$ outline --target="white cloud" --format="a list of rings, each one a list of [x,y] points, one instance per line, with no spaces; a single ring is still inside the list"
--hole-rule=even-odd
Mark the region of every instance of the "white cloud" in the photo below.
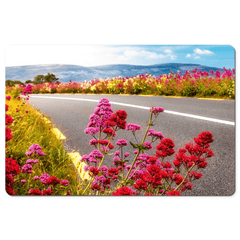
[[[197,54],[202,55],[210,55],[214,53],[208,50],[202,50],[198,48],[196,48],[195,50],[194,48],[194,52]]]
[[[170,55],[171,60],[173,60],[177,59],[177,56],[175,55]]]
[[[142,50],[136,49],[138,50],[125,50],[124,53],[123,53],[126,58],[130,60],[136,58],[146,59],[150,59],[159,60],[168,58],[173,59],[174,59],[177,57],[171,53],[173,52],[169,50],[167,54],[158,53],[149,51]]]
[[[134,57],[139,55],[139,52],[138,52],[134,50],[126,50],[125,52],[124,50],[124,55],[127,57]]]
[[[209,50],[202,50],[198,48],[197,48],[193,50],[193,54],[188,54],[187,53],[186,58],[191,58],[198,59],[202,58],[198,55],[208,55],[215,54]]]
[[[165,49],[164,51],[165,53],[169,53],[169,54],[173,52],[171,49]]]

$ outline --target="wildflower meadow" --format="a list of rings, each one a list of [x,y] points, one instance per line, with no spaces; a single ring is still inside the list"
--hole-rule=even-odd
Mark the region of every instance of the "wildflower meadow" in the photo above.
[[[160,75],[161,76],[153,76],[149,74],[127,77],[120,77],[101,79],[95,79],[90,81],[80,82],[58,83],[48,83],[34,84],[32,87],[32,93],[73,93],[118,94],[129,94],[158,95],[175,96],[198,97],[207,97],[224,98],[235,99],[235,69],[229,69],[223,68],[223,71],[209,71],[211,72],[193,70],[192,72],[187,71],[184,73],[178,72]],[[19,84],[11,87],[6,87],[7,90],[11,90],[14,94],[18,94],[24,90],[25,86]]]

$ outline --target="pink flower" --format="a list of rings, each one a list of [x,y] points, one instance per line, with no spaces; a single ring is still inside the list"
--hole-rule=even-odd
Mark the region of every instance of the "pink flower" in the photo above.
[[[121,151],[117,151],[113,154],[116,156],[119,156],[120,152]]]
[[[28,159],[27,161],[26,159],[26,164],[29,164],[34,163],[34,159]]]
[[[26,110],[25,113],[28,113],[28,110]]]
[[[32,165],[28,164],[25,164],[22,168],[21,172],[23,173],[25,172],[29,173],[32,173],[32,169],[33,169]]]
[[[48,174],[43,174],[40,176],[40,180],[42,184],[46,184],[48,179],[50,178],[50,175]]]
[[[37,150],[41,150],[42,148],[37,144],[33,144],[29,147],[29,151],[36,152]]]
[[[109,152],[110,149],[105,146],[104,145],[101,149],[102,152]]]
[[[156,114],[164,111],[164,108],[158,107],[154,107],[153,110],[154,115],[156,115]],[[153,109],[150,109],[150,113],[152,110]]]
[[[25,88],[23,92],[21,93],[26,96],[27,92],[28,94],[32,93],[32,85],[30,84],[28,84]],[[29,97],[27,97],[26,100],[29,100]]]
[[[150,149],[153,147],[151,143],[149,142],[145,142],[143,145],[145,148],[149,150]]]
[[[113,159],[113,163],[114,165],[118,165],[118,163],[120,160],[120,158],[118,157],[114,157]]]
[[[131,124],[126,125],[126,130],[131,130],[129,131],[135,132],[136,130],[140,130],[141,128],[141,126],[133,123],[129,123]]]
[[[11,98],[11,96],[7,96],[6,99],[6,100],[10,100]]]
[[[33,153],[31,151],[27,151],[25,154],[27,156],[29,156]]]
[[[147,136],[150,136],[158,138],[161,140],[165,137],[164,136],[161,132],[156,132],[155,130],[151,129],[150,128],[147,134]]]
[[[98,107],[94,109],[94,113],[89,117],[90,122],[87,127],[91,127],[96,128],[102,127],[104,128],[106,127],[105,123],[111,116],[113,112],[112,107],[111,109],[111,105],[108,100],[109,99],[104,98],[100,100],[97,106]]]
[[[116,145],[123,146],[127,146],[127,141],[124,139],[119,139],[116,143]]]
[[[33,179],[35,180],[39,180],[41,178],[37,176],[34,176]]]
[[[84,132],[87,134],[92,135],[92,136],[98,133],[100,130],[97,126],[97,128],[91,127],[87,127]]]
[[[44,152],[43,152],[39,150],[35,152],[40,156],[44,156],[45,155]]]
[[[127,157],[129,156],[129,153],[124,153],[124,156]]]
[[[23,179],[22,178],[21,182],[24,183],[27,181]]]
[[[62,180],[61,183],[61,185],[66,186],[68,186],[70,182],[67,180]]]
[[[93,150],[89,155],[89,157],[98,158],[102,158],[104,155],[98,150]]]
[[[108,167],[106,166],[101,166],[99,170],[102,171],[108,171]]]
[[[40,156],[44,156],[45,155],[44,152],[41,151],[42,148],[37,144],[33,144],[29,147],[29,151],[26,152],[25,155],[29,156],[34,153],[38,154]]]
[[[91,141],[90,139],[89,145],[94,145],[95,147],[98,143],[98,140],[94,139],[92,139]]]

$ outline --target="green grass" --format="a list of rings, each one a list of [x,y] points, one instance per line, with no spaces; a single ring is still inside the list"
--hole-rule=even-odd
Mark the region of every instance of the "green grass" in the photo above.
[[[58,195],[65,194],[67,190],[70,190],[73,195],[76,192],[78,183],[77,177],[77,173],[66,151],[65,150],[62,142],[56,138],[52,131],[52,124],[46,123],[43,119],[43,115],[39,115],[35,109],[28,103],[24,104],[12,95],[11,101],[6,101],[6,103],[9,107],[7,114],[11,116],[15,120],[9,127],[12,131],[12,139],[7,142],[6,157],[13,158],[22,166],[25,164],[26,160],[33,157],[26,156],[25,153],[32,144],[37,144],[41,146],[45,156],[34,157],[39,159],[39,163],[34,165],[34,172],[30,174],[21,173],[15,177],[14,188],[16,195],[25,195],[30,188],[42,187],[41,191],[45,186],[38,186],[37,181],[33,180],[33,176],[41,176],[41,174],[46,173],[51,176],[55,176],[59,179],[63,180],[67,179],[70,183],[69,186],[60,191],[54,193]],[[24,178],[27,181],[25,177],[29,178],[28,189],[19,181]],[[30,112],[25,113],[26,109]],[[19,112],[15,111],[19,108]]]

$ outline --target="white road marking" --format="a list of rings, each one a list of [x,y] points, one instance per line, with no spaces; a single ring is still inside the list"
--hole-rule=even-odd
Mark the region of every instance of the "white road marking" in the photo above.
[[[176,112],[174,111],[164,110],[164,113],[167,113],[181,116],[198,119],[208,121],[225,124],[230,125],[235,125],[235,122],[211,118],[195,115],[184,113]],[[71,100],[82,101],[95,102],[99,102],[99,100],[92,99],[74,98],[55,97],[47,96],[41,96],[31,95],[31,97],[36,98],[47,98],[54,99]],[[149,110],[151,107],[142,106],[136,105],[110,101],[111,104],[116,105],[124,106],[129,107],[144,109]]]

